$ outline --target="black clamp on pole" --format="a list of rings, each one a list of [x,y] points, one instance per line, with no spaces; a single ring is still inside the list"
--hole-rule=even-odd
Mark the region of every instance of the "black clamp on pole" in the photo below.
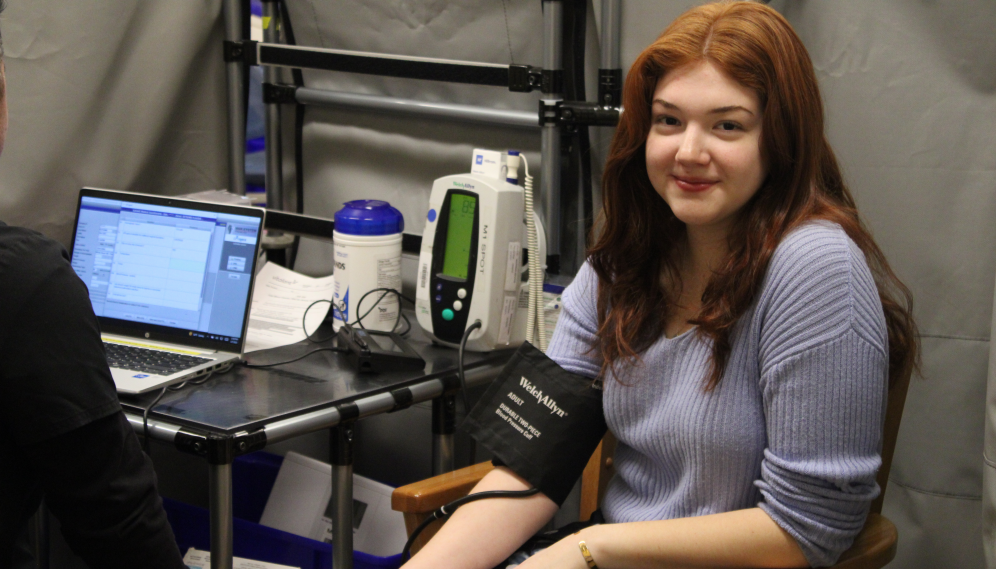
[[[559,122],[560,109],[559,109],[561,101],[551,102],[540,98],[539,103],[539,115],[538,124],[541,127],[547,124],[554,124]]]
[[[598,90],[598,101],[601,106],[618,109],[621,105],[622,79],[622,69],[599,69],[598,76],[599,81]]]
[[[297,86],[285,84],[263,83],[262,88],[263,102],[269,104],[294,104],[297,102],[296,97]]]
[[[555,123],[573,131],[580,126],[617,126],[619,118],[619,108],[605,107],[595,103],[580,101],[562,101],[548,102],[544,100],[539,100],[539,126]]]
[[[335,466],[352,466],[354,461],[353,454],[353,422],[343,424],[343,422],[331,428],[330,433],[330,449],[331,453],[330,460],[331,464]]]
[[[183,452],[205,458],[209,463],[214,465],[231,464],[237,456],[264,448],[267,442],[266,433],[262,430],[251,432],[238,433],[232,436],[203,435],[181,431],[177,433],[174,443],[177,449]]]
[[[558,103],[559,107],[559,121],[561,125],[568,126],[616,126],[619,119],[619,108],[601,106],[597,103],[593,103],[581,101],[563,101]]]
[[[456,429],[456,396],[451,394],[446,396],[445,394],[432,399],[432,431],[433,435],[451,435],[455,433]],[[469,414],[470,409],[464,411]]]
[[[247,65],[257,65],[257,42],[246,40],[238,42],[223,40],[223,50],[224,60],[226,63],[235,62],[241,62]]]
[[[440,380],[443,384],[443,395],[452,395],[457,393],[463,388],[459,378],[456,374],[443,376]]]
[[[406,387],[393,389],[390,393],[395,403],[394,407],[388,412],[391,413],[409,408],[414,402],[414,396],[410,388]]]
[[[335,407],[341,417],[339,423],[330,429],[331,455],[331,464],[340,466],[353,465],[353,425],[359,417],[359,408],[354,402],[348,402]]]
[[[544,71],[541,69],[527,65],[517,64],[513,64],[509,66],[509,90],[513,92],[529,92],[542,87]]]
[[[339,466],[351,466],[353,462],[353,425],[359,417],[359,407],[354,403],[350,402],[335,406],[340,416],[340,422],[330,430],[331,453],[331,464]]]
[[[562,93],[563,91],[564,73],[562,69],[551,70],[543,69],[541,73],[541,89],[542,93]]]

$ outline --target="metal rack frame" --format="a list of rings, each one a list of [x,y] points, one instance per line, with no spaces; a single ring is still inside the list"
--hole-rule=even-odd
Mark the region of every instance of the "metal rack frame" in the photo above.
[[[331,106],[447,119],[478,124],[491,124],[540,130],[541,173],[540,196],[549,252],[553,257],[561,254],[561,135],[565,125],[614,126],[621,111],[620,25],[621,0],[603,0],[602,6],[601,53],[597,102],[565,101],[563,97],[563,2],[572,0],[543,0],[543,52],[542,69],[526,65],[506,65],[295,46],[280,44],[276,26],[264,28],[264,43],[245,41],[242,35],[241,0],[224,0],[226,38],[225,52],[228,92],[230,187],[233,192],[244,195],[245,188],[243,70],[246,65],[265,66],[264,97],[266,105],[266,185],[267,203],[271,209],[283,209],[284,195],[282,184],[281,104],[290,103]],[[277,83],[279,67],[302,69],[319,69],[397,77],[505,87],[514,92],[529,92],[539,88],[542,93],[537,114],[468,105],[429,103],[408,99],[365,95],[284,85]],[[278,0],[264,0],[264,17],[276,22],[279,17]]]
[[[620,112],[621,75],[620,62],[620,0],[603,0],[598,102],[563,101],[563,0],[543,0],[543,46],[542,69],[524,65],[504,65],[280,45],[276,24],[264,28],[264,43],[246,41],[242,34],[242,0],[223,0],[226,73],[228,87],[229,183],[232,192],[245,195],[245,131],[244,70],[247,65],[264,65],[264,101],[266,105],[266,198],[270,210],[283,210],[284,197],[282,180],[281,105],[287,103],[331,106],[447,119],[480,124],[496,124],[517,128],[540,129],[541,171],[540,196],[549,252],[559,257],[561,250],[561,136],[564,125],[616,125]],[[538,88],[542,93],[537,114],[487,108],[468,105],[428,103],[408,99],[362,95],[278,84],[278,67],[321,69],[399,77],[507,87],[514,92],[529,92]],[[319,420],[323,427],[330,427],[334,458],[333,485],[335,496],[340,496],[351,483],[350,434],[330,413]],[[434,407],[434,470],[453,470],[452,429],[445,417],[445,396]],[[212,536],[212,543],[221,547],[212,557],[212,568],[228,568],[231,551],[231,525],[225,534]],[[336,569],[352,568],[351,533],[336,532],[338,545],[333,556]],[[279,18],[277,0],[263,0],[264,17],[275,23]],[[230,482],[226,490],[210,497],[213,504],[221,508],[231,501]],[[351,528],[348,508],[335,508],[338,527]],[[212,479],[229,480],[230,472],[212,470]],[[154,436],[169,438],[172,433],[162,432],[150,423]],[[339,463],[350,470],[340,472]],[[292,226],[297,220],[288,218]]]

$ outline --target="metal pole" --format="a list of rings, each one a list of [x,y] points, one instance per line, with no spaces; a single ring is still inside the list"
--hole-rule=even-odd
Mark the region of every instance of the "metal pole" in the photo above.
[[[456,400],[455,395],[443,395],[432,400],[432,474],[436,475],[453,471],[455,467],[454,450],[454,439],[456,416],[455,404]]]
[[[621,0],[602,0],[601,23],[601,48],[600,69],[617,69],[621,67],[620,51],[621,31]]]
[[[560,127],[555,123],[546,123],[541,130],[541,201],[543,208],[543,220],[547,237],[547,247],[548,255],[560,256],[561,250],[561,235],[560,156],[561,148]],[[563,8],[560,0],[543,0],[543,70],[557,77],[562,69],[562,60]],[[560,86],[551,81],[549,87],[545,80],[542,98],[546,104],[554,104],[563,98]]]
[[[601,45],[601,54],[599,74],[599,85],[598,104],[604,107],[618,108],[621,104],[622,77],[620,49],[621,39],[621,5],[620,0],[602,0],[602,24],[600,37]]]
[[[284,210],[282,163],[281,120],[281,105],[274,102],[267,102],[265,108],[265,152],[266,162],[265,179],[266,201],[268,209]],[[279,13],[276,0],[268,0],[263,2],[264,41],[268,43],[279,43],[277,24]],[[279,81],[279,68],[272,66],[264,66],[264,83],[275,84]]]
[[[492,124],[530,129],[538,129],[536,112],[506,110],[457,104],[420,101],[400,98],[340,92],[301,87],[296,90],[295,95],[297,102],[304,104],[324,105],[402,114],[421,117],[431,117],[484,124]]]
[[[229,191],[239,195],[245,195],[245,113],[243,95],[243,70],[241,61],[228,61],[226,67],[228,94],[229,173]],[[223,9],[226,41],[242,42],[242,31],[241,0],[224,0]]]
[[[353,490],[352,477],[353,463],[352,442],[353,432],[351,423],[333,427],[330,432],[331,444],[332,482],[333,516],[333,569],[353,569]]]
[[[232,464],[209,464],[209,485],[211,569],[233,569],[233,519],[232,478]]]

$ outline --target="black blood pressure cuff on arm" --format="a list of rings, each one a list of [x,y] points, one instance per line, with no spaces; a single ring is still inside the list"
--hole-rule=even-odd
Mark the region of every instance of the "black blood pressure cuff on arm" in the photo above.
[[[594,387],[591,379],[566,371],[531,344],[524,343],[499,374],[468,416],[463,426],[473,438],[494,454],[497,462],[507,467],[530,483],[559,505],[563,503],[607,429],[602,408],[602,391]]]

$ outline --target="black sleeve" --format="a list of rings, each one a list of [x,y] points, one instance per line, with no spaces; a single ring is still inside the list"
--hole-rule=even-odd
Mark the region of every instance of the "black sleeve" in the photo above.
[[[28,234],[13,244],[20,249],[16,254],[8,253],[3,260],[10,264],[1,274],[3,282],[0,290],[8,296],[10,312],[4,315],[0,359],[0,410],[3,414],[3,422],[17,445],[36,443],[120,411],[115,388],[107,366],[99,330],[86,287],[72,269],[61,246],[50,240]]]
[[[103,350],[99,328],[87,290],[70,265],[67,253],[59,244],[35,232],[0,225],[0,329],[0,430],[19,451],[18,463],[3,465],[25,474],[42,489],[53,514],[62,521],[62,531],[71,547],[94,568],[141,567],[181,569],[183,565],[157,491],[154,472],[121,410]]]
[[[132,569],[138,567],[153,569],[184,569],[184,565],[156,488],[156,477],[151,463],[141,449],[136,436],[122,413],[118,412],[57,437],[23,447],[31,468],[37,473],[49,507],[62,524],[62,531],[70,547],[93,568]]]

